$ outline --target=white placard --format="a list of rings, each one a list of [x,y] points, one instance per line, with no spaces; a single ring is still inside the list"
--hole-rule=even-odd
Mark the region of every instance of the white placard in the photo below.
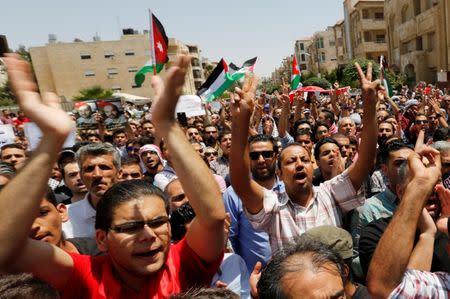
[[[14,131],[12,125],[8,124],[6,125],[0,125],[0,147],[7,144],[11,144],[15,142],[15,136]]]
[[[29,142],[29,150],[34,151],[37,147],[39,144],[42,137],[42,133],[38,126],[34,123],[25,123],[24,126],[24,132]],[[72,131],[68,137],[66,139],[63,146],[65,148],[72,147],[75,143],[76,139],[76,135],[75,126]]]
[[[194,116],[205,115],[205,111],[202,105],[201,99],[199,96],[193,95],[184,95],[179,98],[176,108],[176,113],[182,113],[182,112],[186,113],[186,117],[190,117]]]

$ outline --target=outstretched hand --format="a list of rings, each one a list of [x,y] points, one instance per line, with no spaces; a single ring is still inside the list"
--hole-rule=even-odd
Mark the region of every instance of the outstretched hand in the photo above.
[[[257,85],[257,80],[256,76],[252,75],[246,74],[244,82],[242,89],[237,87],[235,89],[235,93],[232,100],[231,105],[231,112],[233,117],[238,117],[245,114],[245,115],[250,116],[253,112],[255,105],[255,96]]]
[[[363,100],[373,102],[374,104],[377,102],[378,98],[377,99],[377,94],[379,90],[384,90],[384,89],[381,85],[381,81],[378,79],[374,81],[372,81],[372,63],[369,62],[367,68],[366,76],[363,72],[360,65],[358,63],[354,63],[357,70],[359,78],[362,94]]]
[[[175,63],[168,71],[166,78],[164,80],[159,76],[152,76],[151,82],[155,95],[152,107],[152,122],[156,129],[156,134],[160,135],[161,132],[166,130],[167,127],[175,123],[175,110],[179,97],[180,97],[185,80],[185,76],[190,62],[190,58],[188,55],[182,54]]]
[[[44,136],[55,138],[59,142],[63,142],[74,126],[74,122],[68,114],[61,109],[59,97],[55,93],[49,92],[43,93],[42,98],[38,91],[38,87],[33,78],[30,65],[16,54],[6,54],[6,57],[2,58],[6,66],[10,84],[18,102],[20,108],[28,118],[30,118],[41,130]]]
[[[412,154],[408,158],[408,166],[410,170],[412,179],[420,179],[421,182],[428,183],[434,187],[441,175],[441,165],[440,152],[428,146],[422,146],[418,151]]]

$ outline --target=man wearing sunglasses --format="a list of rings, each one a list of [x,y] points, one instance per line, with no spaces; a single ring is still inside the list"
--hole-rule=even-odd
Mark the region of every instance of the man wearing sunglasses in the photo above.
[[[175,109],[190,61],[188,56],[183,55],[168,72],[165,83],[159,78],[153,77],[152,84],[156,94],[152,110],[158,137],[165,139],[171,152],[172,161],[180,176],[180,181],[196,215],[185,238],[175,245],[170,245],[170,228],[168,214],[169,209],[165,195],[157,188],[149,185],[143,180],[122,182],[112,187],[99,204],[95,223],[97,243],[100,249],[107,253],[104,257],[96,258],[75,254],[69,254],[61,249],[46,243],[28,239],[28,233],[46,189],[46,184],[57,155],[74,124],[64,111],[54,107],[59,100],[55,94],[47,95],[43,102],[32,79],[30,67],[16,56],[6,59],[9,77],[21,108],[40,128],[43,133],[42,141],[31,160],[24,168],[0,193],[0,232],[0,268],[2,272],[27,272],[55,287],[64,298],[165,298],[193,287],[209,284],[223,257],[224,224],[226,215],[217,185],[209,183],[213,180],[210,171],[185,138],[184,133],[174,120]]]
[[[223,195],[226,210],[230,215],[230,231],[229,238],[233,247],[234,251],[242,257],[246,263],[249,272],[252,272],[255,265],[258,261],[265,264],[271,256],[271,252],[267,233],[254,229],[244,211],[243,205],[241,200],[231,185]],[[265,188],[279,193],[284,191],[284,183],[276,176],[276,163],[278,156],[278,147],[274,138],[268,135],[257,135],[250,137],[249,142],[250,171],[254,181]]]
[[[375,116],[378,90],[382,89],[379,79],[372,82],[372,65],[369,63],[366,76],[356,63],[360,81],[364,103],[364,110],[362,140],[358,160],[349,168],[341,174],[317,187],[313,187],[312,183],[313,175],[313,168],[310,157],[310,153],[298,143],[291,144],[283,149],[278,160],[278,167],[280,178],[284,183],[286,192],[278,194],[259,185],[247,175],[250,171],[247,144],[249,122],[255,105],[255,92],[257,85],[256,77],[247,77],[242,89],[236,88],[237,97],[231,106],[233,114],[230,170],[232,186],[244,204],[247,215],[255,228],[265,230],[268,234],[272,251],[282,249],[284,245],[311,228],[321,225],[343,226],[343,215],[364,203],[364,198],[359,190],[374,162],[376,152],[377,134],[376,120]]]

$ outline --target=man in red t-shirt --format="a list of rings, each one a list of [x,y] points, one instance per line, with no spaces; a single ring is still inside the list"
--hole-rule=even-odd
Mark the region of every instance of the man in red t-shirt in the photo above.
[[[22,170],[0,193],[0,270],[11,272],[30,272],[59,290],[64,298],[163,298],[194,286],[208,284],[218,268],[223,255],[224,223],[226,216],[219,189],[216,184],[209,184],[213,179],[210,171],[188,142],[173,116],[190,59],[183,55],[169,72],[165,83],[158,77],[153,77],[153,85],[156,95],[153,106],[153,118],[158,137],[164,139],[171,154],[173,166],[196,214],[185,238],[175,245],[170,245],[170,225],[168,221],[168,202],[165,196],[159,189],[149,186],[142,181],[124,182],[112,187],[105,195],[97,209],[96,222],[96,238],[99,249],[107,253],[102,257],[92,257],[68,253],[53,245],[27,238],[29,231],[40,205],[52,167],[64,142],[73,125],[69,116],[57,107],[58,99],[55,94],[47,94],[42,100],[32,79],[30,67],[15,55],[9,55],[5,60],[10,80],[21,108],[39,127],[43,133],[42,141],[29,162]]]

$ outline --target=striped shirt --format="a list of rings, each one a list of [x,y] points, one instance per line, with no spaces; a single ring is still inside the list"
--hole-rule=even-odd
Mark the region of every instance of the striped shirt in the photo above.
[[[277,194],[271,190],[264,189],[263,209],[258,213],[253,215],[246,211],[248,217],[254,228],[266,231],[268,234],[272,252],[283,248],[283,244],[292,242],[294,237],[299,236],[309,229],[323,225],[334,225],[340,227],[342,226],[342,216],[346,213],[363,204],[365,199],[362,194],[362,189],[356,191],[353,186],[346,170],[341,174],[325,182],[314,188],[314,198],[306,208],[293,202],[285,192]]]
[[[392,292],[388,298],[392,299],[397,298],[407,299],[411,298],[420,299],[433,299],[450,298],[450,274],[443,272],[436,272],[434,273],[409,269],[405,273],[402,281]]]

